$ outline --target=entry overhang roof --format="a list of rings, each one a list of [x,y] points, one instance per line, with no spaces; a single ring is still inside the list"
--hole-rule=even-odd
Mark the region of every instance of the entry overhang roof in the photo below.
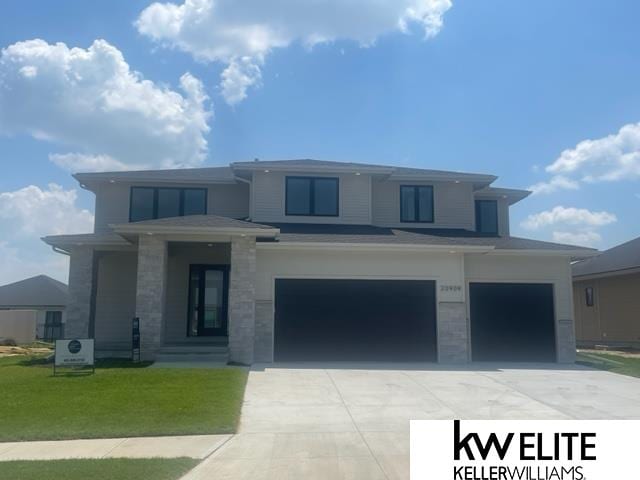
[[[147,233],[162,234],[211,234],[240,235],[273,238],[279,234],[279,229],[275,227],[216,215],[188,215],[190,216],[173,217],[110,225],[117,234],[143,234]]]

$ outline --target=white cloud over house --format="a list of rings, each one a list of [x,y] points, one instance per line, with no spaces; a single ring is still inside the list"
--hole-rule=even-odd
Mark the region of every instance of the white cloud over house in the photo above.
[[[228,104],[235,104],[243,100],[249,87],[259,84],[261,77],[260,68],[267,54],[278,48],[284,48],[297,41],[309,48],[319,44],[342,40],[352,40],[363,46],[370,46],[382,35],[397,31],[408,33],[417,28],[426,39],[435,35],[442,29],[444,14],[452,5],[450,0],[389,0],[372,2],[368,0],[280,0],[276,1],[252,0],[186,0],[181,4],[156,2],[144,9],[135,23],[139,32],[164,46],[181,50],[204,62],[220,62],[226,66],[222,74],[222,93]]]
[[[44,273],[65,282],[68,274],[68,260],[65,256],[55,253],[41,241],[40,237],[52,234],[83,233],[93,231],[94,217],[92,213],[77,206],[77,193],[74,189],[67,190],[53,183],[44,188],[32,185],[14,191],[0,192],[0,239],[0,285],[38,274]]]
[[[207,96],[200,81],[187,73],[180,78],[180,92],[144,79],[140,73],[132,70],[119,50],[104,40],[97,40],[88,48],[71,48],[63,43],[52,44],[36,39],[13,44],[2,50],[0,56],[0,135],[27,134],[37,139],[49,142],[69,151],[50,155],[50,159],[59,166],[72,171],[99,171],[138,168],[192,166],[200,165],[206,157],[209,112],[206,106]]]
[[[530,231],[551,230],[551,235],[554,241],[564,243],[594,246],[601,242],[601,236],[597,230],[602,227],[617,222],[616,214],[604,211],[590,211],[589,209],[557,206],[552,209],[529,215],[521,224],[523,228]]]
[[[551,193],[564,189],[577,189],[581,183],[611,182],[625,180],[640,180],[640,123],[626,124],[616,133],[595,140],[589,139],[581,141],[573,148],[564,150],[554,162],[547,166],[545,170],[553,175],[549,181],[538,183],[530,187],[535,193]]]

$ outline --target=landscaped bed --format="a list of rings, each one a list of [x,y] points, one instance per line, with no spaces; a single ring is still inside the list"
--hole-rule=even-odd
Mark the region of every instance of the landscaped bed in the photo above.
[[[54,377],[52,366],[32,357],[14,356],[0,359],[0,441],[43,440],[196,434],[233,433],[237,427],[247,374],[243,368],[195,369],[150,368],[145,364],[141,365],[123,361],[106,361],[98,363],[95,374],[64,374]]]
[[[577,363],[583,365],[612,372],[636,377],[640,377],[640,352],[633,353],[623,352],[605,352],[588,350],[590,351],[578,351]]]
[[[0,480],[83,480],[87,479],[98,480],[123,480],[138,479],[171,480],[178,479],[197,464],[197,460],[186,458],[177,458],[175,459],[124,459],[70,460],[30,461],[12,461],[0,463]]]

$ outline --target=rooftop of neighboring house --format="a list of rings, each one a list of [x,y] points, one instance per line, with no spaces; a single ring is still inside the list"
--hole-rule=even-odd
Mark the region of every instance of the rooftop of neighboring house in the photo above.
[[[0,287],[0,308],[15,307],[34,307],[57,306],[66,306],[68,299],[68,290],[67,285],[46,275],[38,275],[33,277],[5,285]]]
[[[574,278],[595,275],[612,275],[628,273],[632,273],[636,271],[640,271],[640,237],[632,240],[605,251],[596,256],[577,263],[573,265],[573,274]]]

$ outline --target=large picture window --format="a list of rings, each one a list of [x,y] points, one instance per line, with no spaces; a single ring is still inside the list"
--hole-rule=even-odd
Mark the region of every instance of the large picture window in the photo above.
[[[207,193],[206,189],[196,188],[132,187],[130,199],[130,222],[162,218],[189,215],[206,214]]]
[[[433,190],[433,186],[400,186],[400,214],[401,222],[424,223],[432,223],[434,220],[434,211]]]
[[[285,215],[311,216],[338,216],[339,190],[338,178],[326,177],[286,177],[286,186]]]
[[[476,231],[481,233],[492,234],[498,234],[498,222],[497,201],[493,200],[476,200],[475,204],[476,208]]]

